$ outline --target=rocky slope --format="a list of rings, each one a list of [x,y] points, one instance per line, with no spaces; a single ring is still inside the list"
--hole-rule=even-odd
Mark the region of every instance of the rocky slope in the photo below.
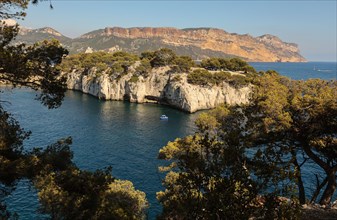
[[[296,44],[284,42],[277,37],[270,35],[265,35],[258,37],[253,37],[247,34],[241,35],[233,33],[229,33],[221,29],[209,28],[193,28],[187,29],[165,28],[152,28],[148,27],[140,28],[134,28],[106,27],[108,28],[93,31],[74,39],[67,38],[58,32],[50,28],[45,28],[33,30],[26,29],[20,32],[17,40],[21,42],[31,43],[42,38],[57,38],[73,53],[92,51],[103,50],[112,52],[120,50],[136,53],[140,53],[149,50],[156,50],[163,47],[167,47],[174,50],[178,55],[189,55],[194,59],[198,60],[210,57],[229,57],[237,56],[249,61],[278,62],[306,62],[305,58],[302,57]]]
[[[206,87],[194,85],[187,83],[186,75],[182,74],[180,80],[176,80],[175,74],[166,74],[168,68],[162,67],[152,71],[147,78],[139,77],[137,82],[131,82],[132,72],[125,75],[118,79],[114,79],[106,73],[102,73],[98,74],[94,68],[86,72],[75,70],[71,73],[67,73],[67,85],[69,89],[78,90],[105,100],[128,100],[131,102],[141,103],[152,102],[168,105],[191,113],[200,110],[213,108],[222,103],[235,104],[243,103],[247,102],[251,88],[247,87],[237,89],[225,83],[221,86]]]
[[[53,29],[48,27],[36,29],[30,29],[22,27],[20,27],[19,33],[15,41],[18,42],[22,42],[28,44],[32,44],[36,42],[45,40],[46,39],[56,39],[63,43],[65,45],[69,44],[72,40],[72,39],[67,37],[63,35],[59,32]]]
[[[208,28],[183,29],[169,28],[123,28],[116,27],[112,28],[107,28],[86,34],[80,37],[80,39],[95,39],[103,37],[106,42],[112,37],[116,37],[126,39],[160,39],[161,42],[167,45],[180,47],[183,46],[187,47],[192,46],[203,49],[220,52],[224,54],[238,56],[246,59],[250,61],[269,61],[274,62],[278,61],[285,62],[301,62],[306,60],[299,54],[298,46],[295,44],[282,42],[279,38],[271,35],[265,35],[255,38],[249,35],[244,35],[232,34],[220,29]],[[134,44],[138,44],[135,41]]]

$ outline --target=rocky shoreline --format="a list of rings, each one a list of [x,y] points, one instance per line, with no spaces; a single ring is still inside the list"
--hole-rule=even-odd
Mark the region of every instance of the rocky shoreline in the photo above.
[[[82,91],[83,93],[90,94],[104,100],[125,100],[137,103],[155,103],[168,105],[190,113],[200,110],[215,108],[217,105],[225,103],[232,105],[236,104],[247,103],[250,96],[251,86],[245,86],[240,88],[236,88],[225,82],[217,86],[208,86],[192,85],[187,82],[187,74],[177,74],[169,73],[169,67],[160,67],[151,70],[147,77],[139,76],[134,80],[132,71],[118,78],[114,78],[104,71],[99,74],[95,68],[88,70],[74,70],[70,73],[66,73],[67,83],[68,89]]]

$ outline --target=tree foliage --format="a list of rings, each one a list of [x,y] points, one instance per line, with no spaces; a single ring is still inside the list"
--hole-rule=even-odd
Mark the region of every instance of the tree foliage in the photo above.
[[[172,66],[172,70],[177,73],[188,73],[190,71],[191,67],[194,67],[195,65],[195,64],[191,57],[187,56],[177,56],[174,60],[174,65]]]
[[[128,181],[115,180],[111,175],[111,170],[91,172],[87,171],[81,171],[72,161],[73,154],[70,149],[71,138],[62,139],[44,148],[35,148],[29,151],[24,149],[23,142],[31,134],[21,128],[18,122],[4,109],[0,99],[0,219],[6,219],[18,217],[7,211],[3,198],[11,193],[18,181],[22,179],[27,179],[33,182],[39,191],[39,197],[44,213],[50,214],[55,219],[81,219],[88,217],[95,219],[144,219],[147,204],[144,193],[134,189],[132,183]],[[18,33],[18,26],[9,26],[1,20],[0,29],[0,82],[13,86],[24,86],[34,89],[39,93],[38,98],[42,103],[50,108],[55,108],[61,105],[66,90],[65,79],[61,77],[59,65],[68,52],[56,40],[39,42],[31,46],[20,44],[15,45],[11,43]],[[85,57],[80,62],[77,57],[68,62],[74,65],[82,65],[87,68],[93,65],[102,65],[102,61],[109,60],[114,64],[118,62],[123,69],[127,68],[138,58],[133,55],[129,55],[123,52],[118,52],[112,55],[100,53]],[[29,2],[24,0],[0,1],[0,20],[10,18],[23,18],[24,12]]]
[[[55,67],[55,65],[59,64],[64,56],[68,53],[66,50],[60,46],[59,42],[55,40],[51,41],[44,41],[27,47],[23,44],[17,45],[11,45],[10,42],[16,36],[18,29],[17,27],[2,26],[0,29],[0,52],[0,80],[6,82],[10,83],[15,86],[25,86],[33,89],[39,91],[39,95],[37,98],[44,104],[51,108],[59,106],[64,97],[64,93],[66,89],[65,80],[64,78],[60,77],[60,73]]]
[[[152,66],[155,67],[166,66],[172,64],[173,64],[174,61],[176,57],[176,54],[170,49],[166,48],[162,48],[162,49],[155,51],[154,52],[154,56],[152,60],[150,61]]]
[[[333,81],[327,81],[315,79],[304,81],[293,81],[279,75],[274,71],[267,71],[254,79],[254,89],[250,102],[244,106],[220,107],[207,113],[202,113],[196,123],[198,130],[194,135],[170,142],[159,153],[159,158],[172,161],[167,167],[162,168],[163,171],[169,171],[163,183],[166,189],[158,193],[157,197],[164,207],[163,218],[185,219],[189,214],[196,218],[245,219],[249,217],[258,216],[268,219],[283,218],[289,219],[298,217],[298,205],[307,201],[305,189],[302,177],[303,173],[302,169],[310,160],[322,169],[312,173],[318,177],[324,173],[325,177],[317,182],[317,189],[311,200],[314,201],[319,197],[320,204],[329,205],[335,193],[337,164],[336,158],[337,140],[337,83]],[[242,186],[243,191],[236,192],[232,189],[240,189],[236,185]],[[245,204],[241,206],[233,206],[237,204]]]
[[[165,190],[156,194],[163,207],[162,219],[247,219],[254,217],[269,219],[281,218],[294,219],[298,218],[298,204],[296,199],[283,200],[280,196],[291,196],[293,182],[289,182],[287,177],[292,175],[289,167],[276,165],[268,159],[258,161],[255,156],[248,153],[246,145],[243,140],[244,134],[238,122],[244,120],[242,113],[234,108],[220,107],[208,113],[202,113],[196,122],[198,130],[194,135],[170,142],[159,151],[159,158],[171,161],[169,165],[160,169],[168,172],[163,183]],[[272,166],[274,173],[264,169],[264,166],[268,167]],[[271,156],[263,152],[258,152],[262,156]],[[288,182],[285,187],[278,185],[283,182]],[[288,176],[278,175],[286,172]]]
[[[208,70],[219,71],[217,70],[230,71],[242,71],[245,73],[256,73],[255,69],[251,66],[245,61],[241,59],[237,58],[226,59],[222,58],[208,58],[210,59],[202,60],[202,63],[201,61],[200,66]]]
[[[52,219],[143,219],[145,216],[145,211],[147,207],[147,202],[145,198],[145,193],[134,189],[133,184],[129,181],[117,180],[111,176],[111,170],[100,171],[100,170],[94,172],[82,171],[76,168],[56,173],[52,172],[47,175],[40,175],[35,181],[36,186],[39,191],[38,195],[42,205],[42,211],[51,215]]]
[[[337,141],[337,85],[335,81],[326,81],[317,79],[313,79],[305,81],[292,81],[280,76],[273,71],[269,71],[263,77],[257,78],[256,84],[256,88],[251,106],[246,114],[249,115],[249,128],[252,133],[252,144],[269,144],[278,147],[284,152],[291,154],[289,161],[293,163],[296,168],[301,202],[305,202],[306,198],[302,179],[300,161],[308,162],[311,161],[320,167],[322,173],[325,173],[325,178],[317,185],[321,185],[317,190],[325,189],[319,200],[320,204],[326,205],[330,203],[336,188],[336,179],[335,177],[337,169],[336,153]],[[319,192],[314,193],[318,196]],[[318,176],[319,172],[314,174]]]
[[[21,128],[18,122],[8,113],[0,107],[0,174],[1,192],[0,202],[3,209],[0,213],[0,217],[6,219],[10,217],[10,213],[6,211],[5,207],[6,207],[2,200],[2,196],[9,195],[14,188],[16,184],[20,179],[27,178],[31,180],[41,173],[61,171],[73,166],[72,160],[72,153],[69,147],[71,143],[71,138],[62,139],[55,143],[46,147],[45,149],[36,148],[30,151],[24,151],[23,146],[23,141],[29,137],[30,133]]]
[[[64,97],[64,93],[66,88],[65,83],[65,79],[61,77],[59,72],[55,67],[55,65],[59,64],[64,56],[68,54],[67,50],[60,46],[59,42],[55,40],[37,43],[31,46],[26,46],[25,44],[13,45],[11,43],[18,33],[18,25],[10,26],[2,19],[15,18],[23,18],[25,14],[24,10],[27,8],[29,1],[23,0],[16,0],[12,1],[0,1],[0,18],[1,22],[0,27],[0,80],[11,84],[15,86],[24,86],[29,87],[35,90],[39,90],[39,95],[37,98],[44,104],[51,108],[59,106]]]
[[[24,11],[27,7],[30,1],[28,0],[2,0],[0,3],[0,16],[1,20],[4,19],[17,18],[22,19],[26,14]]]
[[[320,181],[312,200],[314,201],[320,196],[319,200],[320,204],[329,205],[335,193],[337,164],[336,158],[337,136],[337,83],[333,81],[327,81],[315,79],[304,81],[293,81],[279,75],[274,71],[268,71],[253,79],[254,89],[250,102],[244,106],[220,107],[207,113],[201,113],[196,123],[198,130],[194,135],[170,142],[159,151],[159,158],[171,161],[169,165],[160,169],[168,172],[163,183],[166,189],[158,193],[157,197],[164,207],[162,218],[186,219],[190,215],[194,218],[219,219],[244,219],[261,216],[267,219],[284,218],[289,219],[298,217],[298,200],[302,203],[307,201],[304,184],[302,178],[302,165],[309,161],[313,162],[322,168],[318,173],[313,173],[318,176],[324,173],[325,177]]]
[[[69,56],[60,64],[59,68],[65,72],[69,72],[75,69],[83,69],[88,70],[92,68],[96,68],[98,72],[102,72],[108,70],[111,75],[119,76],[127,73],[131,65],[133,65],[140,58],[136,55],[123,52],[119,51],[114,53],[113,54],[101,51],[90,53],[84,53],[76,54]]]
[[[248,85],[252,80],[252,78],[248,76],[240,75],[232,75],[231,73],[227,72],[214,72],[212,73],[204,69],[196,69],[187,75],[187,82],[191,84],[205,86],[209,85],[210,86],[216,85],[220,85],[224,82],[228,83],[236,88],[240,88]]]
[[[174,52],[173,50],[166,48],[162,48],[156,51],[148,51],[141,53],[140,59],[145,60],[149,60],[152,67],[171,66],[172,72],[180,73],[185,72],[189,72],[190,68],[194,66],[195,66],[195,64],[191,57],[187,56],[177,56]]]
[[[146,78],[149,74],[152,68],[151,65],[150,61],[147,59],[142,59],[139,64],[135,69],[135,73],[138,75],[141,75]]]

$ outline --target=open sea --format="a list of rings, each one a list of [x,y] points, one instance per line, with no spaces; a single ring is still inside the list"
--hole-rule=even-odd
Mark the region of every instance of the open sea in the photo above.
[[[258,71],[276,70],[280,74],[296,80],[305,80],[311,78],[318,78],[322,79],[329,80],[337,79],[337,62],[318,62],[296,63],[282,63],[274,62],[276,63],[266,62],[252,62],[248,63]]]
[[[105,101],[99,100],[92,96],[73,91],[67,91],[63,105],[59,109],[49,110],[34,99],[35,95],[33,91],[25,89],[8,90],[1,86],[5,93],[0,93],[0,100],[10,102],[2,103],[5,109],[12,113],[24,129],[33,131],[31,137],[24,142],[26,150],[35,147],[43,147],[54,142],[63,137],[72,136],[73,140],[72,149],[74,153],[74,161],[81,169],[94,170],[112,166],[112,174],[117,178],[131,180],[137,189],[144,191],[150,204],[148,219],[154,219],[161,211],[161,205],[155,200],[156,192],[162,190],[161,182],[164,175],[158,172],[158,166],[164,164],[156,158],[161,147],[165,146],[167,142],[193,133],[195,129],[194,122],[199,113],[188,114],[169,107],[152,104],[137,104],[119,101]],[[264,70],[273,69],[286,76],[295,79],[319,78],[329,80],[336,80],[336,62],[310,62],[308,63],[250,63],[258,70]],[[37,193],[30,185],[28,181],[23,180],[19,182],[14,192],[9,196],[5,200],[10,210],[17,212],[21,219],[48,219],[48,216],[39,214],[38,209]],[[169,117],[168,121],[160,121],[158,116],[165,114]],[[311,182],[310,169],[304,179],[307,183]],[[308,183],[306,188],[310,190],[312,186]]]

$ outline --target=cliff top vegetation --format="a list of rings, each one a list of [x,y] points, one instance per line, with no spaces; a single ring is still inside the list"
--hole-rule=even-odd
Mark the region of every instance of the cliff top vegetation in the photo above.
[[[112,53],[102,52],[84,53],[71,55],[64,59],[62,63],[59,65],[60,71],[69,72],[82,69],[87,70],[95,67],[97,73],[105,72],[117,79],[126,74],[130,71],[130,67],[133,66],[133,75],[132,82],[136,82],[139,76],[147,77],[152,69],[165,66],[169,66],[170,68],[169,73],[188,73],[188,83],[204,86],[207,85],[219,85],[223,82],[226,82],[235,87],[240,87],[248,85],[251,81],[251,77],[256,73],[255,69],[246,62],[238,58],[232,58],[228,59],[220,58],[211,58],[204,60],[198,65],[193,61],[191,57],[185,56],[177,56],[172,50],[165,48],[159,49],[161,50],[144,52],[139,56],[124,52],[118,52]],[[243,75],[230,73],[227,71],[233,71],[242,73]]]

